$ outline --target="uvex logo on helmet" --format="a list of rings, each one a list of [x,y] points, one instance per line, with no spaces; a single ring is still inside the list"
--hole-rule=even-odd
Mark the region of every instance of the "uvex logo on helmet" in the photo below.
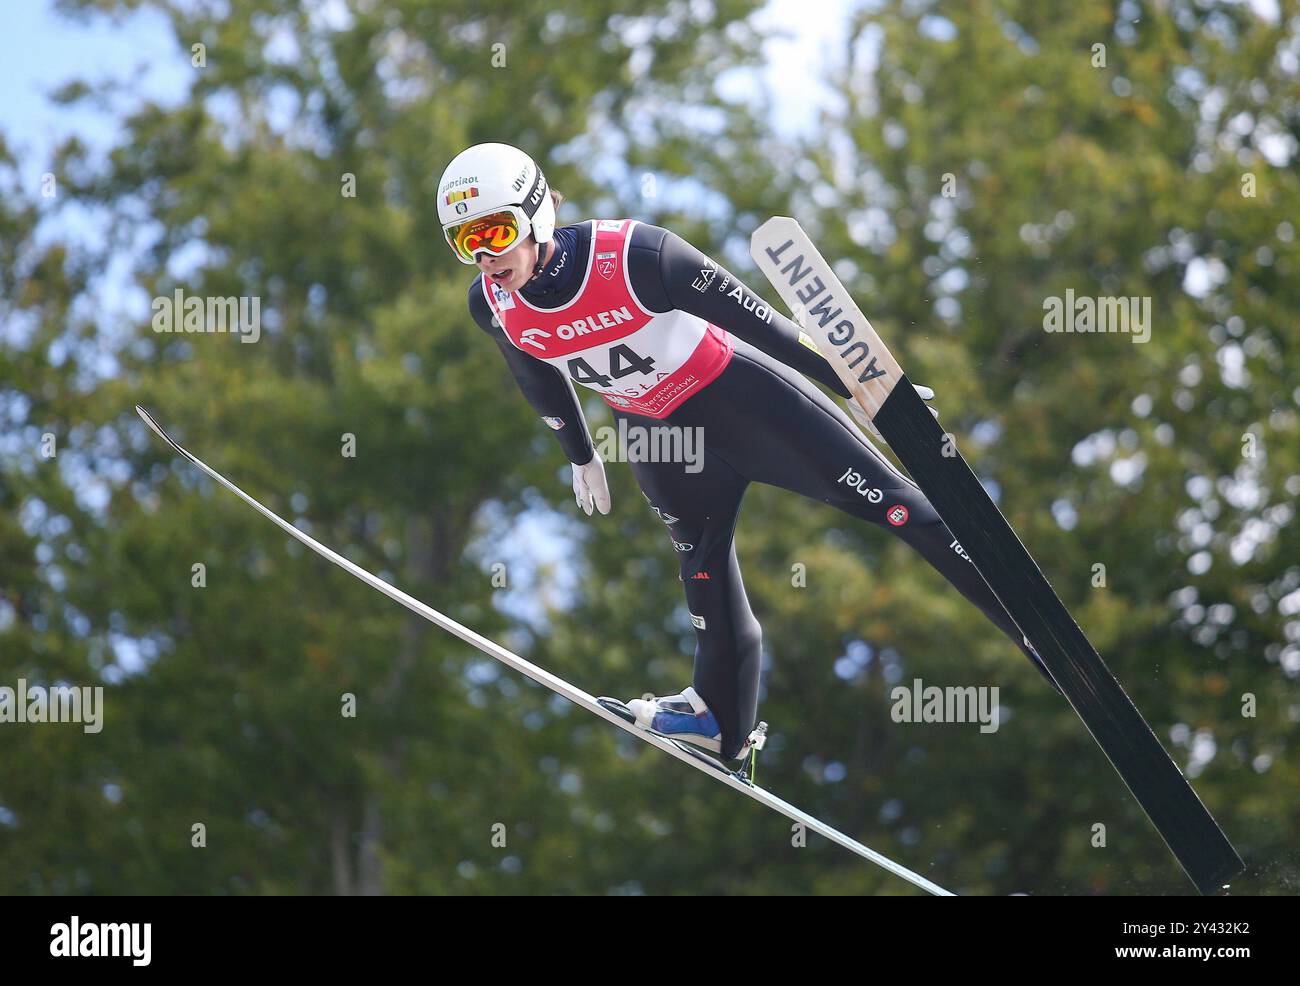
[[[535,208],[543,197],[548,193],[547,184],[545,178],[539,174],[538,178],[537,185],[529,199],[529,204]]]

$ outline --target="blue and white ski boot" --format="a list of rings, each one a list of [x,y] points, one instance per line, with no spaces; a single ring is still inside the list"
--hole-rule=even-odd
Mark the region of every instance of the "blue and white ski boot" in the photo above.
[[[641,730],[671,740],[681,748],[743,782],[753,787],[758,753],[765,746],[768,724],[760,721],[731,759],[747,762],[740,770],[727,766],[721,752],[721,730],[716,718],[696,691],[690,686],[677,695],[638,699],[625,703],[616,699],[601,697],[596,700],[600,706]]]
[[[599,703],[644,730],[709,752],[721,759],[721,730],[716,718],[702,698],[692,687],[687,687],[679,694],[661,697],[650,697],[632,700],[626,703],[606,698],[598,699]],[[766,722],[760,722],[750,734],[740,749],[729,759],[742,760],[749,758],[751,770],[754,766],[754,755],[764,747],[768,727]]]
[[[625,704],[635,717],[635,725],[660,735],[692,744],[717,755],[721,754],[721,731],[718,722],[703,700],[691,686],[676,695],[631,700]]]

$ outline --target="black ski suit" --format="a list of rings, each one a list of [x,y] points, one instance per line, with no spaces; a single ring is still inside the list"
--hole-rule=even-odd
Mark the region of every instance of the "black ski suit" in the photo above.
[[[615,417],[642,428],[702,428],[704,467],[692,472],[680,462],[632,461],[630,466],[639,485],[670,532],[697,638],[693,685],[721,724],[723,756],[731,757],[740,749],[756,720],[761,658],[761,630],[747,600],[732,538],[742,500],[751,481],[794,491],[889,531],[910,545],[1038,664],[1016,626],[918,488],[875,449],[841,407],[805,378],[805,373],[844,397],[848,392],[824,358],[801,340],[799,326],[769,309],[746,286],[678,236],[662,228],[641,224],[633,228],[626,261],[628,282],[645,308],[653,312],[686,311],[730,332],[735,351],[719,375],[661,420],[613,407]],[[518,348],[499,326],[477,278],[469,291],[469,305],[476,322],[496,340],[526,398],[554,429],[569,459],[576,464],[589,463],[595,451],[570,380],[555,367]],[[578,294],[591,249],[593,222],[559,228],[547,269],[522,290],[526,300],[549,309],[559,308]],[[699,274],[717,271],[702,291]]]

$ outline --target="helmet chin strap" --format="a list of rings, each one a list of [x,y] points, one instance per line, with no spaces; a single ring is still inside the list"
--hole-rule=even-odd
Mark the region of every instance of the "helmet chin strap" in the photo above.
[[[553,241],[543,244],[539,244],[536,263],[530,276],[529,281],[533,279],[541,272],[549,258],[549,252],[554,250],[552,245]]]

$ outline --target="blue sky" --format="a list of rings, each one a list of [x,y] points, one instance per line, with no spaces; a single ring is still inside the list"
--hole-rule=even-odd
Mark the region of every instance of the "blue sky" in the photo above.
[[[47,98],[47,93],[70,79],[128,79],[141,72],[133,87],[142,95],[164,98],[184,85],[181,66],[175,66],[175,47],[162,18],[152,13],[138,13],[117,23],[98,16],[86,25],[56,14],[48,0],[6,0],[5,29],[0,35],[0,127],[9,142],[18,148],[25,176],[35,178],[56,142],[74,132],[93,145],[102,148],[114,136],[114,128],[104,116],[88,110],[53,106]]]
[[[36,182],[52,146],[73,132],[95,147],[104,147],[115,136],[111,121],[91,110],[51,106],[45,94],[74,78],[131,80],[130,90],[138,95],[167,101],[188,86],[187,62],[177,58],[177,49],[163,18],[148,10],[115,21],[99,15],[84,23],[57,14],[50,0],[4,0],[5,28],[0,37],[0,129],[19,150],[25,177]],[[768,42],[766,77],[773,89],[779,124],[791,131],[803,129],[810,119],[808,87],[795,89],[778,83],[796,76],[819,76],[827,62],[840,56],[844,21],[850,0],[833,0],[820,6],[817,17],[808,17],[804,0],[772,0],[758,17],[762,27],[790,33],[790,38]]]

